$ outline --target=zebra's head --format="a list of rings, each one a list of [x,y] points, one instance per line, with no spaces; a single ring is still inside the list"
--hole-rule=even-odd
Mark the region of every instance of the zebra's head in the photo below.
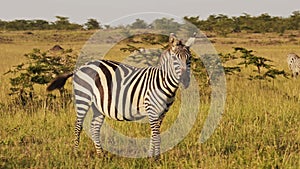
[[[171,32],[169,40],[170,46],[169,51],[174,64],[174,69],[176,73],[175,74],[179,80],[180,83],[182,83],[184,88],[186,88],[189,86],[190,80],[190,73],[191,55],[190,48],[193,43],[194,43],[195,37],[191,37],[184,45],[181,40],[177,39],[177,37],[172,33]]]

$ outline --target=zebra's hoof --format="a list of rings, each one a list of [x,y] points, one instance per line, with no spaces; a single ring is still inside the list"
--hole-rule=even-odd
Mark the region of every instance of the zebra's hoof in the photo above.
[[[149,159],[151,159],[155,161],[160,161],[161,159],[160,155],[149,155]]]
[[[156,155],[155,157],[154,155],[154,160],[157,162],[161,160],[161,159],[160,155]]]
[[[95,152],[97,152],[97,157],[102,158],[107,158],[108,157],[108,153],[102,149],[99,149]]]

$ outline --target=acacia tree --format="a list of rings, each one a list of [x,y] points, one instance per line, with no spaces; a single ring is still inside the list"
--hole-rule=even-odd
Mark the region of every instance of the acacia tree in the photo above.
[[[54,28],[60,30],[73,30],[82,29],[82,26],[78,24],[74,23],[70,23],[69,18],[69,17],[60,16],[56,16],[57,20],[54,23]]]
[[[290,17],[289,19],[288,17],[289,23],[289,28],[293,30],[299,30],[300,28],[300,11],[294,11]]]
[[[39,95],[36,89],[39,86],[44,85],[49,83],[52,78],[59,74],[72,71],[75,65],[76,60],[76,56],[70,48],[66,50],[62,49],[59,51],[54,52],[50,51],[43,52],[39,49],[33,49],[33,51],[29,53],[24,55],[27,59],[27,62],[17,65],[4,74],[10,74],[14,76],[10,78],[10,95],[15,96],[14,99],[16,103],[24,106],[39,101]],[[60,92],[62,98],[67,98],[65,97],[71,92],[61,89]],[[47,96],[52,97],[52,94]],[[66,99],[64,104],[68,101]]]
[[[136,19],[136,21],[131,24],[130,28],[135,29],[144,29],[148,27],[148,25],[145,21],[140,19]]]
[[[172,33],[176,33],[180,28],[180,24],[177,22],[172,18],[168,19],[170,18],[160,18],[162,19],[157,19],[153,21],[151,25],[154,29],[159,30],[163,31],[162,32],[167,34]]]
[[[279,70],[275,68],[274,67],[274,66],[269,63],[273,61],[264,57],[253,55],[253,50],[247,50],[246,48],[238,47],[237,47],[233,49],[236,51],[234,53],[240,52],[242,54],[240,57],[243,61],[238,64],[239,65],[244,65],[245,67],[249,66],[253,66],[257,68],[252,71],[256,73],[253,75],[249,75],[249,80],[266,80],[275,79],[276,77],[281,75],[282,76],[286,78],[287,78],[287,73],[283,70]]]
[[[91,18],[92,19],[88,19],[87,23],[84,24],[84,26],[85,26],[87,30],[92,30],[101,29],[100,23],[95,19]]]

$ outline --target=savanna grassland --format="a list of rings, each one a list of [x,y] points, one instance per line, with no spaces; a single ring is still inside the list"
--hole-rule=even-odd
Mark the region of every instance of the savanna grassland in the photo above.
[[[22,31],[2,31],[0,35],[0,142],[0,168],[131,168],[300,168],[300,79],[296,79],[279,77],[269,82],[256,80],[251,81],[247,79],[249,73],[253,73],[251,67],[243,68],[240,73],[226,76],[227,97],[224,114],[218,127],[210,138],[206,142],[201,144],[198,140],[205,120],[209,110],[209,96],[200,93],[201,99],[200,110],[192,129],[183,141],[170,150],[162,154],[160,162],[147,158],[125,158],[108,153],[108,158],[96,157],[94,146],[90,138],[83,132],[80,145],[77,154],[73,154],[73,129],[76,115],[72,103],[67,108],[56,111],[52,111],[41,108],[35,112],[28,113],[25,109],[13,109],[11,103],[12,97],[8,96],[10,87],[9,80],[10,75],[2,75],[14,66],[25,61],[24,54],[30,52],[35,47],[46,51],[57,44],[65,48],[70,48],[79,53],[88,38],[92,35],[94,31],[34,31],[30,33]],[[211,41],[218,52],[227,53],[233,51],[233,47],[243,47],[254,50],[256,54],[273,60],[272,64],[278,69],[289,72],[286,62],[286,55],[291,52],[300,53],[300,32],[287,32],[280,35],[275,33],[255,34],[240,33],[236,34],[230,34],[225,37],[210,36]],[[142,126],[126,123],[121,125],[123,133],[134,136],[149,136],[150,128],[146,125]],[[168,113],[162,126],[163,130],[167,129],[177,114],[179,107],[177,101]],[[46,95],[45,86],[41,86],[39,92]],[[233,61],[227,64],[235,65],[237,61]],[[123,54],[118,49],[115,54]],[[106,36],[110,31],[103,30]]]

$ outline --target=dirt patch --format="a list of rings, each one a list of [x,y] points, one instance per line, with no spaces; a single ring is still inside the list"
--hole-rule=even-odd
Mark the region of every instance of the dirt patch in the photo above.
[[[4,44],[9,44],[13,42],[13,40],[9,38],[4,37],[0,37],[0,45],[1,43]]]

